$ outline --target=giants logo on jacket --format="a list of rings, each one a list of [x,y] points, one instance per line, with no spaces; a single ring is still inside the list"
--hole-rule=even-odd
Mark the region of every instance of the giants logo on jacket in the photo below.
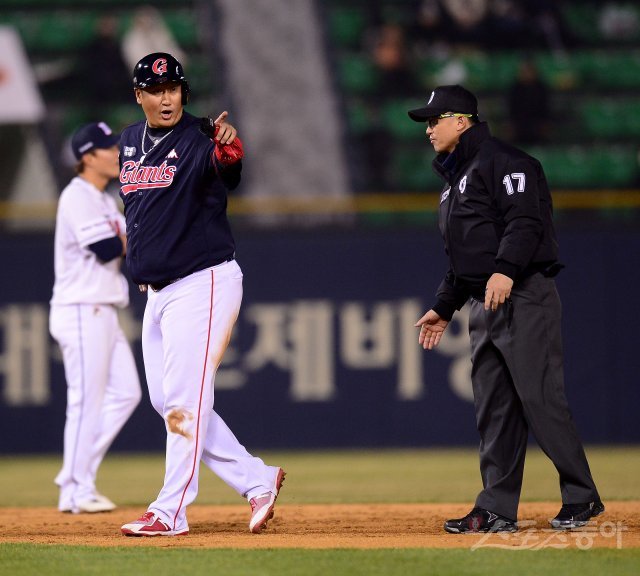
[[[168,165],[166,161],[159,166],[140,166],[140,162],[130,161],[124,162],[120,175],[121,189],[123,196],[140,189],[161,188],[167,187],[171,185],[177,168],[176,166]]]

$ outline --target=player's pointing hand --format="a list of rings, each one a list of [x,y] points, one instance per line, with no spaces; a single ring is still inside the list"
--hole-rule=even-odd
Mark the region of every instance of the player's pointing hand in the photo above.
[[[215,141],[221,145],[230,144],[235,140],[237,133],[236,128],[225,121],[228,115],[228,111],[223,111],[214,122],[214,125],[220,127],[215,137]]]

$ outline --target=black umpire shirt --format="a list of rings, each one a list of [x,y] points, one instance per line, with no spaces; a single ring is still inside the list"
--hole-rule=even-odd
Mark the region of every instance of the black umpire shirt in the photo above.
[[[517,282],[522,278],[539,271],[552,276],[562,267],[557,263],[558,246],[552,219],[552,200],[541,163],[526,153],[491,136],[488,125],[483,122],[474,125],[462,134],[454,152],[440,154],[433,160],[433,168],[447,181],[440,198],[439,223],[450,267],[437,292],[438,301],[433,308],[443,319],[450,320],[456,310],[460,309],[471,295],[483,299],[487,281],[493,273],[502,273]]]

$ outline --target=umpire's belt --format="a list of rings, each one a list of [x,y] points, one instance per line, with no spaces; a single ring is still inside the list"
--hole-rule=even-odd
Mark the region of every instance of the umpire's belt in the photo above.
[[[158,292],[181,279],[183,278],[181,277],[173,279],[151,283],[147,284],[154,292]],[[210,267],[216,266],[224,263],[232,261],[235,259],[235,255],[232,255],[212,263]],[[140,290],[144,292],[147,285],[139,285]]]

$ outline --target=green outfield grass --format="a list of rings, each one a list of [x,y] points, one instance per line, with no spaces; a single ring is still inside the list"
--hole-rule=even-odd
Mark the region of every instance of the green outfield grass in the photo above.
[[[631,550],[592,550],[587,552],[576,550],[508,551],[495,550],[427,549],[349,550],[234,550],[170,549],[148,548],[132,549],[29,545],[0,545],[0,576],[65,576],[106,575],[175,576],[179,574],[194,576],[264,576],[268,575],[289,576],[451,576],[457,574],[467,576],[504,575],[547,576],[551,575],[610,576],[637,576],[640,555]]]
[[[262,550],[126,548],[104,548],[11,544],[0,544],[0,575],[39,575],[53,576],[135,574],[159,576],[181,574],[234,575],[332,575],[483,575],[508,574],[545,575],[635,575],[640,573],[640,552],[636,549],[534,550],[454,549],[302,550],[298,549]],[[472,502],[480,486],[476,449],[442,450],[321,451],[313,452],[259,452],[266,462],[283,466],[289,472],[282,498],[282,503],[445,502]],[[58,491],[52,482],[61,464],[61,457],[0,456],[0,516],[4,506],[55,506]],[[118,454],[107,457],[99,474],[99,489],[121,504],[145,506],[158,493],[164,472],[164,456]],[[604,500],[640,500],[640,447],[592,447],[587,450],[593,473]],[[522,501],[550,500],[559,502],[556,470],[536,447],[528,454]],[[202,470],[198,504],[239,504],[239,497],[207,470]]]
[[[284,467],[288,474],[284,497],[289,503],[349,503],[472,502],[481,486],[478,468],[478,455],[476,449],[432,450],[334,451],[300,452],[258,452],[267,463]],[[61,456],[0,456],[0,507],[15,506],[56,506],[58,489],[52,482],[61,465]],[[107,456],[98,475],[98,488],[121,505],[146,505],[158,494],[164,474],[164,458],[163,454],[137,455],[122,453]],[[604,500],[640,500],[640,447],[589,447],[587,451],[592,471]],[[527,455],[522,501],[560,501],[557,474],[550,462],[538,448],[531,447]],[[239,497],[207,469],[203,468],[200,478],[200,490],[196,504],[239,504]]]

